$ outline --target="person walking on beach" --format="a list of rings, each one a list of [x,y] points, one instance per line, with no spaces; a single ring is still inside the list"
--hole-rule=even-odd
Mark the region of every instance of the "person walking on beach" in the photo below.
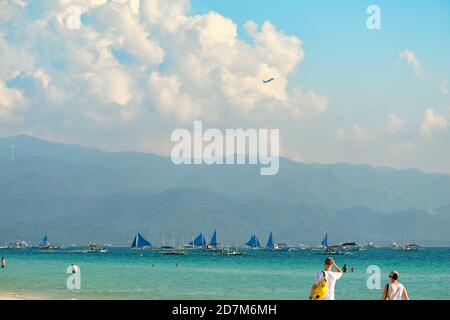
[[[326,282],[326,293],[322,300],[335,300],[335,287],[336,281],[340,279],[343,273],[339,266],[335,262],[333,258],[329,257],[325,259],[324,266],[324,271],[318,272],[312,286],[311,291],[312,292],[317,288],[324,279]],[[333,266],[336,271],[333,271]]]
[[[382,296],[382,300],[410,300],[406,289],[402,284],[398,282],[399,274],[397,271],[392,271],[389,275],[389,277],[390,283],[386,284]]]
[[[2,270],[5,269],[6,265],[6,261],[4,257],[2,255],[1,260],[1,266]]]

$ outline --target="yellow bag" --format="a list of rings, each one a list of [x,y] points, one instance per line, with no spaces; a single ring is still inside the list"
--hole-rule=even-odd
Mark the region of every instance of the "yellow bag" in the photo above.
[[[323,275],[323,277],[320,281],[312,290],[310,296],[310,300],[322,300],[326,297],[328,286],[327,288],[327,284],[326,275],[324,271],[322,271]]]

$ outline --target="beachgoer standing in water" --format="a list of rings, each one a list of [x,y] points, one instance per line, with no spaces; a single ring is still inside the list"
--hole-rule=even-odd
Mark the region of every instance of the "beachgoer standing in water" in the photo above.
[[[2,270],[5,269],[6,265],[6,261],[4,257],[2,255],[1,262],[1,266]]]
[[[389,277],[390,283],[386,284],[382,296],[382,300],[410,300],[406,289],[402,284],[398,282],[399,273],[396,271],[392,271],[389,275]]]
[[[342,270],[344,274],[345,273],[348,271],[347,265],[345,263]]]
[[[342,271],[339,267],[335,262],[333,258],[327,257],[324,263],[324,271],[318,272],[314,281],[311,291],[313,291],[315,287],[319,285],[319,284],[325,276],[327,285],[327,289],[326,294],[323,300],[335,300],[335,293],[334,293],[336,281],[340,279],[342,275]],[[332,271],[333,267],[334,267],[336,271]]]

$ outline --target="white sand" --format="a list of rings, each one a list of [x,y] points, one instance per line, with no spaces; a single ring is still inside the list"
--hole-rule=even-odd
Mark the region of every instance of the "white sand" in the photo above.
[[[25,295],[21,295],[14,293],[6,293],[0,292],[0,300],[44,300],[46,299],[34,296]]]

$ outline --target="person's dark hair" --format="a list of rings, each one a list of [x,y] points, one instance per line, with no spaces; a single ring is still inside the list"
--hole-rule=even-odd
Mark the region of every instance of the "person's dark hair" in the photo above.
[[[334,259],[331,257],[327,257],[325,260],[324,264],[327,265],[332,266],[334,263]]]
[[[394,271],[393,271],[392,270],[391,275],[393,280],[398,280],[398,275],[399,277],[398,272]]]

